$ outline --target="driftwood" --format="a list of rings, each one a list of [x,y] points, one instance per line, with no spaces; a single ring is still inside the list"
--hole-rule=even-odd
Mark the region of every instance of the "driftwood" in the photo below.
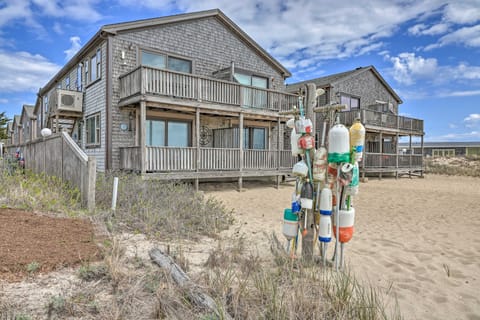
[[[201,288],[192,281],[181,268],[181,267],[176,264],[171,257],[164,253],[159,248],[153,248],[149,253],[151,259],[155,263],[167,271],[178,286],[185,290],[192,302],[199,306],[212,311],[221,319],[232,319],[228,313],[220,313],[215,302],[211,297],[201,290]]]

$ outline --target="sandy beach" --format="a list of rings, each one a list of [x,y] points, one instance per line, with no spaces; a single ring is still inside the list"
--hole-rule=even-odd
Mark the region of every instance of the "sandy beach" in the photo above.
[[[382,179],[372,178],[367,182],[360,184],[360,191],[353,201],[356,209],[355,232],[353,239],[345,245],[345,260],[358,279],[376,286],[389,294],[392,299],[396,298],[405,319],[480,319],[480,204],[480,178],[429,175],[423,178]],[[268,252],[269,244],[264,232],[270,234],[273,230],[283,241],[282,230],[283,209],[289,207],[294,183],[282,184],[279,190],[264,184],[246,183],[244,192],[237,192],[235,187],[216,190],[207,186],[204,192],[221,200],[230,208],[235,210],[237,228],[246,234],[249,242],[262,254]]]

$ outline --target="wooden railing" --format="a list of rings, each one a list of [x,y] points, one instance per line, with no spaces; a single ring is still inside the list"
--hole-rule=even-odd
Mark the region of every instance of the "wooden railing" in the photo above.
[[[371,110],[361,109],[362,110],[357,110],[341,112],[339,114],[340,118],[340,122],[346,125],[346,126],[350,126],[354,121],[359,112],[361,117],[361,122],[365,125],[375,126],[383,128],[403,130],[411,131],[416,133],[423,134],[423,120],[400,116],[388,113],[380,112]]]
[[[365,163],[361,165],[367,168],[415,168],[422,167],[423,163],[423,155],[403,155],[380,153],[366,153],[364,159]],[[398,162],[396,161],[398,156]]]
[[[181,148],[177,147],[146,147],[146,172],[194,171],[197,170],[197,149],[190,147]],[[292,168],[295,160],[290,151],[260,150],[248,149],[243,151],[243,169],[248,170],[257,170],[267,169],[271,170]],[[200,148],[198,171],[211,171],[220,170],[225,171],[240,170],[240,148]],[[140,170],[141,158],[141,147],[122,147],[120,150],[120,169],[137,171]]]
[[[298,96],[293,94],[277,91],[241,85],[237,83],[190,74],[159,69],[143,66],[141,66],[121,76],[120,77],[120,99],[128,98],[139,94],[147,94],[167,96],[220,104],[240,106],[246,108],[252,108],[275,111],[286,111],[291,109],[298,101]]]

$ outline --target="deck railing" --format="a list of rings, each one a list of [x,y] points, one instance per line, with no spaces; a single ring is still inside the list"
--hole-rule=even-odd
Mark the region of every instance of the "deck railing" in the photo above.
[[[167,70],[158,69],[144,66],[141,66],[121,76],[120,77],[120,99],[128,98],[139,94],[146,94],[166,96],[220,104],[239,106],[246,108],[251,108],[275,111],[286,111],[291,109],[298,101],[298,96],[284,92],[241,85],[237,83],[201,76]]]
[[[346,126],[350,126],[354,121],[359,112],[361,117],[361,122],[365,125],[374,126],[384,128],[404,130],[410,131],[423,134],[423,120],[401,116],[396,115],[387,113],[364,109],[360,109],[362,110],[357,110],[341,112],[339,114],[340,118],[340,122],[346,125]]]
[[[146,164],[145,168],[147,172],[168,172],[191,171],[214,171],[218,170],[227,171],[236,171],[240,170],[240,148],[200,148],[199,157],[199,166],[197,169],[197,148],[191,147],[146,147]],[[282,150],[278,152],[275,150],[260,150],[248,149],[243,151],[243,169],[248,170],[262,170],[266,169],[271,170],[291,168],[295,162],[295,158],[292,156],[290,151]],[[140,170],[141,158],[141,147],[122,147],[120,150],[120,169],[137,171]]]
[[[366,153],[363,161],[366,162],[361,167],[368,168],[415,168],[422,167],[423,161],[423,155],[403,155],[380,153]],[[398,156],[398,162],[396,161]]]

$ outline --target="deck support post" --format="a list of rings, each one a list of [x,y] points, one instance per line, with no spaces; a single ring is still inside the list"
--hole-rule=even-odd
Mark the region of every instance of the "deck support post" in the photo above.
[[[146,102],[144,101],[140,101],[140,119],[139,121],[140,125],[139,138],[140,136],[139,142],[141,150],[141,157],[140,170],[142,175],[146,173],[146,119]]]
[[[413,152],[412,145],[412,136],[410,133],[409,138],[409,148],[410,152],[409,159],[409,178],[412,178],[412,174],[411,176],[412,170],[412,156]]]
[[[395,178],[398,179],[399,173],[399,135],[397,131],[396,138],[396,167]],[[398,125],[397,126],[398,128]]]
[[[281,157],[280,146],[281,148],[280,142],[282,134],[281,129],[281,124],[280,117],[278,117],[277,120],[277,170],[278,172],[276,178],[276,188],[279,189],[280,182],[280,178],[279,174],[281,165],[280,160],[281,162]]]
[[[239,175],[238,184],[239,192],[241,192],[243,187],[243,179],[242,174],[243,170],[244,146],[244,131],[243,133],[244,127],[244,116],[243,112],[240,112],[239,117],[239,171]]]
[[[424,148],[424,137],[425,136],[421,135],[421,161],[420,168],[421,166],[420,176],[423,178],[424,171],[423,166]]]
[[[380,181],[382,179],[383,161],[383,134],[384,133],[380,132],[380,151],[379,149],[380,153],[379,166],[380,168],[379,177]]]
[[[196,137],[196,168],[197,176],[195,180],[195,189],[198,193],[199,187],[199,181],[198,174],[200,167],[200,109],[198,106],[196,109],[195,121]]]

